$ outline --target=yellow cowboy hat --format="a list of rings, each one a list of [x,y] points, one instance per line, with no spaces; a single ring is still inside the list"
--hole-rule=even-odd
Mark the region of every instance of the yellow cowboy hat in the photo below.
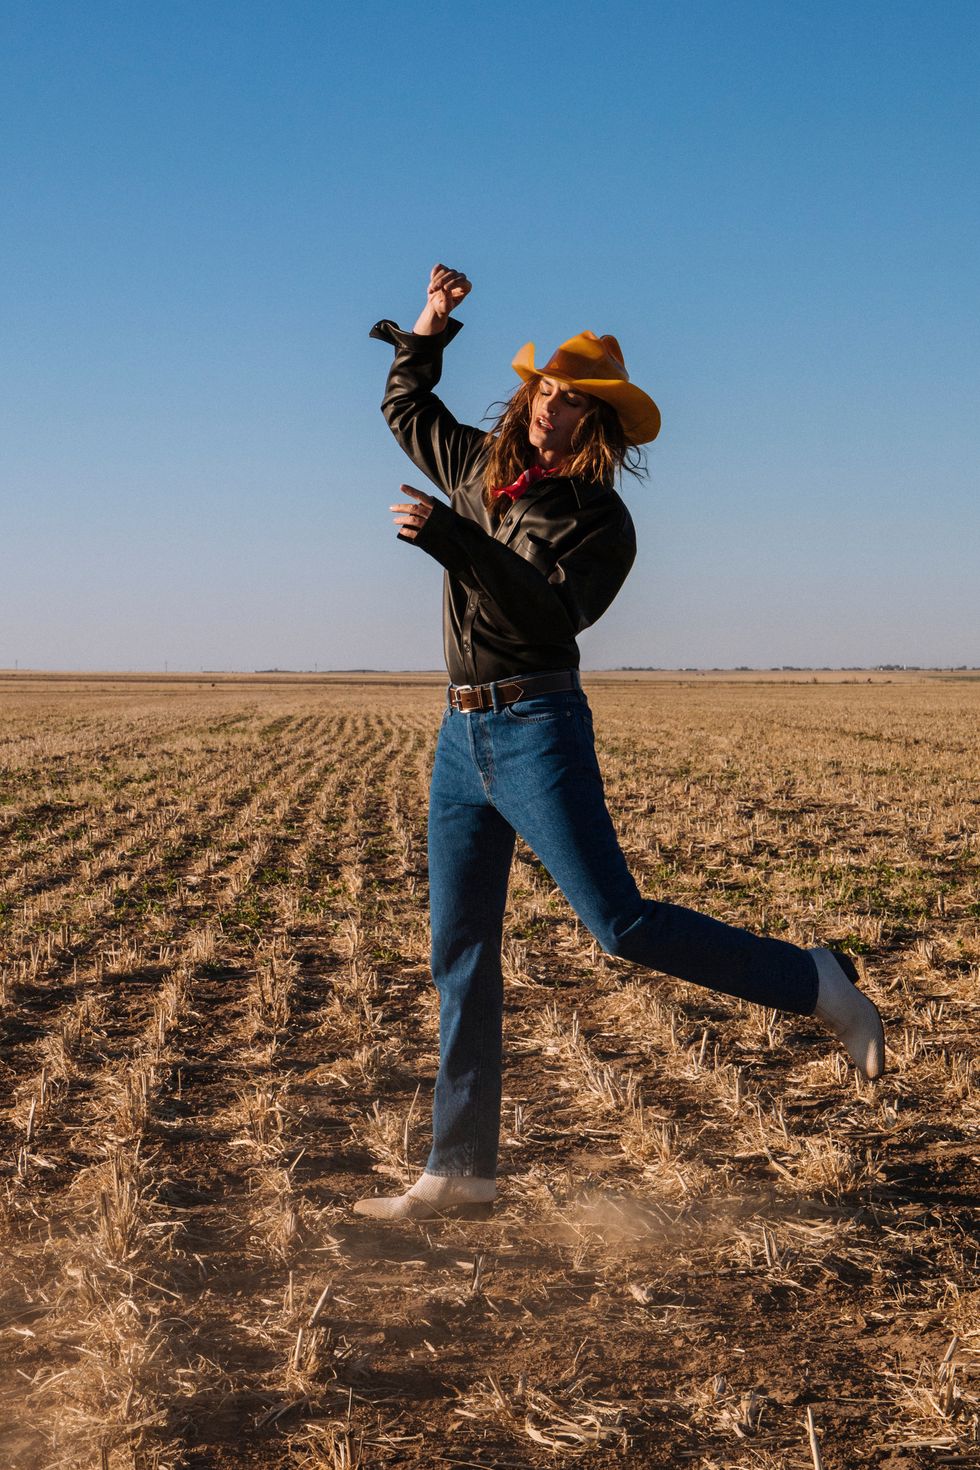
[[[660,411],[652,398],[630,382],[624,363],[622,351],[615,337],[608,335],[599,337],[587,330],[568,340],[559,347],[544,367],[536,368],[534,362],[534,343],[528,342],[520,350],[511,363],[515,371],[526,383],[546,376],[565,383],[581,392],[604,400],[614,407],[630,444],[641,444],[655,440],[661,425]]]

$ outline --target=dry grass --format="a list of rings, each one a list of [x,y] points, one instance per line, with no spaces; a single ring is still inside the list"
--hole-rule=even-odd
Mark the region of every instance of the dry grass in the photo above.
[[[0,1462],[5,1470],[428,1466],[625,1465],[727,1467],[980,1465],[978,982],[980,978],[980,681],[677,683],[600,679],[592,695],[610,805],[644,890],[804,943],[832,942],[851,951],[887,1021],[890,1071],[878,1087],[860,1083],[813,1022],[752,1008],[604,958],[525,850],[514,866],[504,959],[508,998],[502,1208],[489,1224],[382,1230],[354,1224],[346,1208],[356,1195],[406,1184],[424,1161],[438,1019],[427,975],[425,801],[440,695],[436,682],[201,684],[19,682],[7,691],[0,729],[0,1158],[0,1234],[7,1268],[0,1296]]]

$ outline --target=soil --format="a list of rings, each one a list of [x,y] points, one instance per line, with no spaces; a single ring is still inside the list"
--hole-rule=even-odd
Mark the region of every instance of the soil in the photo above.
[[[980,1247],[978,750],[979,684],[637,685],[605,679],[591,691],[610,806],[645,891],[799,942],[846,946],[887,1023],[889,1073],[876,1086],[860,1081],[814,1020],[763,1011],[602,957],[526,848],[514,864],[505,948],[507,1059],[500,1200],[489,1222],[376,1225],[351,1215],[354,1198],[402,1189],[424,1162],[438,1022],[426,964],[425,793],[440,694],[424,679],[367,699],[357,685],[19,685],[0,724],[0,958],[4,1280],[0,1290],[0,1462],[14,1470],[61,1466],[269,1470],[273,1467],[494,1466],[804,1467],[816,1464],[807,1412],[824,1467],[980,1465]]]

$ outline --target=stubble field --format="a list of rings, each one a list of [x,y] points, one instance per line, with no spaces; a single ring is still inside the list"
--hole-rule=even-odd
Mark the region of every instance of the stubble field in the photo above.
[[[17,679],[0,687],[0,1458],[4,1470],[349,1469],[360,1466],[812,1467],[980,1465],[980,1039],[980,679],[777,683],[594,679],[589,686],[610,807],[644,891],[803,943],[835,943],[855,955],[886,1021],[889,1073],[877,1086],[861,1083],[814,1021],[762,1011],[604,958],[526,849],[514,864],[505,952],[507,1061],[501,1206],[490,1223],[380,1227],[350,1216],[352,1199],[410,1181],[424,1161],[438,1019],[427,973],[425,799],[441,696],[437,680],[82,682]]]

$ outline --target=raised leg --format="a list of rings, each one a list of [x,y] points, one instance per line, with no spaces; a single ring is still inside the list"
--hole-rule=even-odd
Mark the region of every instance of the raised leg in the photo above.
[[[607,953],[761,1005],[811,1015],[817,1000],[817,969],[809,952],[784,941],[755,935],[681,906],[642,898],[628,868],[609,817],[593,741],[590,712],[584,700],[553,699],[555,718],[523,721],[518,714],[496,727],[494,798],[499,809],[536,854]]]

